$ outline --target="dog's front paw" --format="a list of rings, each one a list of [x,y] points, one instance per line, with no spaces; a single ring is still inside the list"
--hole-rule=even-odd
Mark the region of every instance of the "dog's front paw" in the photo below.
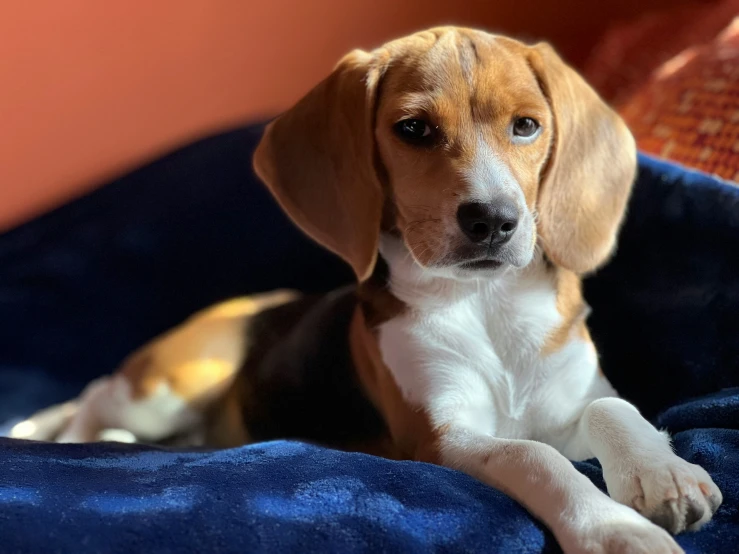
[[[557,537],[565,554],[684,554],[684,551],[665,530],[652,523],[628,507],[615,505],[591,511],[591,516],[572,529]]]
[[[614,472],[604,471],[609,493],[615,500],[632,507],[653,522],[674,534],[687,530],[696,530],[709,521],[722,502],[722,494],[709,475],[702,467],[687,462],[673,454],[663,458],[643,461],[631,469]]]

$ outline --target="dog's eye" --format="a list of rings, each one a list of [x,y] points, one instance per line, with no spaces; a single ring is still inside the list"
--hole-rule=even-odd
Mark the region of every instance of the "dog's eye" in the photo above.
[[[539,123],[534,119],[527,117],[516,118],[513,124],[513,134],[518,137],[525,138],[531,138],[536,134],[540,127]]]
[[[426,121],[419,119],[404,119],[394,125],[394,131],[401,139],[411,144],[418,145],[428,144],[433,140],[434,130]]]

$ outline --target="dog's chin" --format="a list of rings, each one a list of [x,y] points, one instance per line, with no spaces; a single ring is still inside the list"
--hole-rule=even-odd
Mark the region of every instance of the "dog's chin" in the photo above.
[[[498,260],[486,258],[462,263],[457,266],[457,268],[463,271],[477,272],[478,271],[493,271],[499,269],[505,265],[507,265],[503,262]]]
[[[442,253],[434,253],[429,261],[420,259],[410,247],[395,237],[382,236],[380,253],[392,267],[401,268],[406,265],[409,272],[418,271],[419,278],[438,278],[462,281],[486,280],[495,279],[511,270],[519,269],[528,265],[533,260],[534,242],[526,239],[530,246],[513,243],[507,245],[492,252],[488,248],[467,243],[455,244],[453,248]]]
[[[496,256],[488,256],[477,258],[461,259],[448,268],[450,272],[456,279],[463,280],[478,280],[493,279],[503,274],[512,269],[520,269],[527,266],[531,261],[533,257],[533,251],[520,256],[512,256],[507,253]]]
[[[499,260],[491,259],[482,259],[470,261],[462,262],[450,268],[453,274],[455,279],[464,281],[493,279],[502,274],[512,267],[511,264]]]
[[[466,282],[485,280],[494,280],[512,270],[523,268],[530,263],[532,256],[528,255],[523,259],[505,259],[501,257],[480,257],[458,258],[454,261],[435,265],[423,265],[416,262],[425,276]]]

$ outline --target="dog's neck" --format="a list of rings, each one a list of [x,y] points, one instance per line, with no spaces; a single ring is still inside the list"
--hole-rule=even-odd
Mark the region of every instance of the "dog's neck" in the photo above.
[[[388,266],[387,285],[391,293],[409,307],[418,311],[432,310],[446,307],[472,296],[507,298],[512,303],[525,290],[530,290],[531,281],[551,280],[547,265],[540,254],[536,254],[531,262],[524,268],[507,267],[493,272],[481,272],[478,278],[462,279],[456,278],[449,272],[428,270],[418,264],[400,238],[386,235],[381,238],[380,254]]]

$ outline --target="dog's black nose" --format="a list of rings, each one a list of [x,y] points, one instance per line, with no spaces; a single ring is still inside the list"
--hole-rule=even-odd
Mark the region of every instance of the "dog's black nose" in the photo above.
[[[467,203],[459,206],[457,214],[458,223],[465,235],[473,242],[489,242],[493,244],[503,244],[509,240],[517,227],[519,214],[516,206],[511,200],[501,200],[490,203]]]

